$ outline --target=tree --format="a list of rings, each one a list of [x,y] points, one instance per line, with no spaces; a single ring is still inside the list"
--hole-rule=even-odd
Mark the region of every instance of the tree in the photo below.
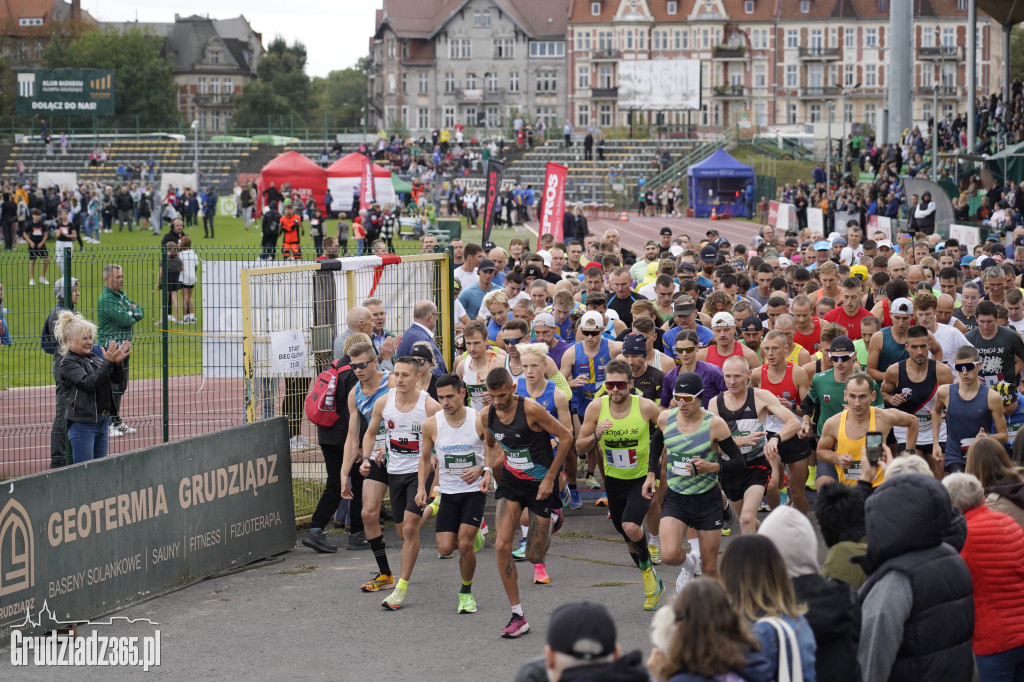
[[[367,82],[365,67],[365,58],[361,58],[360,63],[353,67],[331,72],[325,77],[314,78],[312,82],[312,93],[317,105],[315,112],[316,119],[313,124],[320,122],[331,129],[346,128],[357,128],[361,125],[362,111],[365,101]]]
[[[306,60],[306,50],[303,44],[297,41],[290,46],[279,35],[269,45],[257,68],[258,79],[247,85],[238,99],[238,107],[231,120],[231,130],[238,131],[249,129],[264,129],[268,124],[268,116],[273,127],[283,124],[305,127],[312,123],[310,114],[315,107],[312,97],[310,80],[305,72]]]
[[[1018,25],[1013,29],[1011,37],[1010,60],[1010,73],[1011,79],[1020,79],[1024,82],[1024,25]]]
[[[122,33],[112,29],[85,33],[67,43],[55,36],[42,55],[45,68],[89,68],[110,69],[114,71],[114,97],[115,121],[106,120],[105,124],[120,126],[134,126],[136,122],[145,127],[177,126],[181,123],[176,101],[177,89],[173,79],[174,65],[169,58],[161,55],[164,39],[135,29]]]

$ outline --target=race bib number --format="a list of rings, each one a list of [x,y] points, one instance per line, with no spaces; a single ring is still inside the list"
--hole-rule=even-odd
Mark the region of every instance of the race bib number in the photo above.
[[[389,451],[391,456],[402,458],[418,457],[420,453],[419,450],[419,439],[400,438],[392,438],[389,442]]]
[[[506,463],[509,468],[522,471],[532,468],[534,464],[528,448],[526,448],[512,450],[506,451]]]
[[[616,468],[625,469],[637,468],[638,463],[637,452],[635,448],[615,448],[617,449],[605,448],[606,460],[606,465]]]
[[[671,473],[676,476],[683,477],[689,477],[693,475],[693,472],[691,466],[691,460],[688,458],[682,458],[671,463]]]
[[[452,471],[463,471],[469,468],[476,466],[476,459],[474,454],[470,453],[466,454],[444,454],[444,465],[447,470]]]
[[[486,393],[486,387],[483,383],[479,385],[467,385],[467,393],[471,403],[476,403],[483,400]]]
[[[931,431],[932,421],[931,414],[929,413],[927,414],[917,414],[916,416],[919,423],[919,433],[925,431]]]
[[[965,455],[971,444],[975,442],[976,438],[972,437],[973,438],[968,438],[962,439],[961,444],[961,452],[965,454]]]
[[[1007,424],[1008,436],[1007,445],[1013,445],[1015,442],[1016,433],[1021,429],[1022,424],[1018,423],[1016,424]]]
[[[854,461],[849,468],[844,468],[844,477],[849,480],[858,481],[861,479],[862,471],[862,465],[861,461]]]
[[[732,433],[734,440],[740,438],[750,435],[751,431],[737,431]],[[740,449],[741,454],[748,454],[756,447],[752,444],[750,445],[741,446]]]

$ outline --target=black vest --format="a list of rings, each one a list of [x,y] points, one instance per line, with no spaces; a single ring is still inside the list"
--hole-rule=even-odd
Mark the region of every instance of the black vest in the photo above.
[[[888,679],[893,682],[925,680],[943,680],[949,682],[967,682],[972,679],[974,663],[971,645],[974,623],[971,575],[964,561],[954,549],[944,543],[934,547],[897,556],[883,563],[870,577],[861,590],[862,601],[878,581],[890,571],[899,571],[911,581],[913,603],[910,615],[904,626],[903,640]]]

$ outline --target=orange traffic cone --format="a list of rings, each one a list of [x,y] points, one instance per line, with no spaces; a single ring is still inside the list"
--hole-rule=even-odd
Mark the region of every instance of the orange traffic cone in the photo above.
[[[710,217],[711,220],[718,220],[717,212],[715,207],[713,205],[712,210]]]
[[[629,220],[628,215],[626,210],[623,210],[620,215],[619,220],[621,222],[629,222]]]

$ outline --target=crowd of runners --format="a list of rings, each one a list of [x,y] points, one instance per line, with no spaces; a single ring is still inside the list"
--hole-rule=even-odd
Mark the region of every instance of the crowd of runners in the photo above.
[[[812,496],[829,555],[822,572],[856,613],[853,665],[883,680],[903,664],[931,671],[928,653],[962,650],[964,631],[954,622],[949,640],[894,648],[862,634],[891,625],[884,611],[869,610],[900,591],[880,577],[901,552],[873,556],[872,502],[912,505],[916,493],[904,484],[898,496],[879,493],[897,473],[918,473],[921,494],[934,497],[937,479],[956,484],[965,471],[991,493],[994,461],[1018,478],[1016,493],[1002,493],[1020,510],[1024,501],[1017,469],[1023,447],[1014,438],[1024,419],[1019,384],[1024,355],[1020,274],[1009,260],[970,256],[958,242],[913,234],[899,254],[881,234],[864,241],[857,225],[841,234],[775,233],[766,226],[747,244],[731,244],[713,229],[698,239],[666,228],[637,255],[622,247],[615,231],[561,244],[542,238],[539,251],[457,243],[456,362],[449,370],[433,338],[439,310],[428,300],[416,305],[413,326],[392,340],[380,300],[349,310],[346,335],[336,346],[338,425],[318,428],[329,481],[304,544],[322,553],[338,550],[324,530],[331,521],[350,530],[348,549],[370,548],[378,568],[359,588],[366,593],[389,591],[382,608],[397,611],[416,595],[410,587],[424,521],[434,518],[439,559],[458,555],[458,614],[474,613],[473,579],[487,530],[485,502],[494,495],[495,559],[511,612],[500,636],[514,639],[530,631],[519,576],[522,565],[535,585],[572,578],[546,562],[550,538],[585,502],[579,488],[593,488],[642,579],[636,605],[652,612],[665,602],[665,565],[674,567],[676,593],[719,574],[722,536],[767,534],[786,560],[802,551],[817,575],[817,541],[807,516]],[[825,625],[797,610],[779,610],[789,616],[806,668],[814,669],[814,636],[821,656]],[[380,522],[386,492],[402,548],[388,553]],[[914,608],[925,606],[930,594],[916,582],[926,569],[905,562],[897,568],[912,581]],[[772,534],[758,512],[786,512]],[[909,630],[922,617],[916,610],[901,614]],[[1022,653],[1023,638],[1013,634],[1010,648]],[[923,521],[907,515],[908,532]]]

